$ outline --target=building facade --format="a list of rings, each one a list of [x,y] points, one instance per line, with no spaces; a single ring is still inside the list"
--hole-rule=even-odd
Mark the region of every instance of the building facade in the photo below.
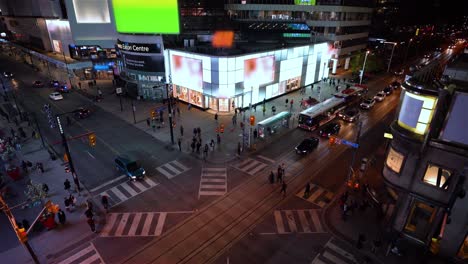
[[[468,174],[468,119],[466,113],[468,109],[468,86],[459,86],[456,90],[444,88],[437,83],[421,82],[414,78],[407,81],[402,85],[403,89],[396,120],[391,124],[392,140],[388,146],[383,172],[384,179],[390,194],[395,200],[395,209],[392,216],[391,225],[392,229],[402,234],[411,241],[431,249],[433,253],[442,255],[450,258],[468,259],[468,199],[465,194],[468,187],[468,183],[465,179]]]
[[[332,68],[334,71],[338,65],[348,66],[349,58],[365,49],[367,44],[372,11],[372,1],[353,1],[331,0],[273,0],[269,1],[255,0],[227,0],[225,7],[231,18],[250,27],[252,30],[263,27],[267,24],[305,24],[310,28],[300,35],[287,35],[289,36],[304,37],[311,41],[327,41],[331,42],[333,47],[332,58],[334,64]]]

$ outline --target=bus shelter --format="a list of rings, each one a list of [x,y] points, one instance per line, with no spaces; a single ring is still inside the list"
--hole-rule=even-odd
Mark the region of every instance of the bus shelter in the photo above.
[[[288,128],[291,115],[291,113],[287,111],[283,111],[258,123],[257,128],[258,126],[258,137],[262,139],[264,139],[279,132],[281,129]]]

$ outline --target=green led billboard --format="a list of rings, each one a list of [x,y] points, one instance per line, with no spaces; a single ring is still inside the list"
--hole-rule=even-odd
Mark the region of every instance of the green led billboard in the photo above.
[[[316,5],[316,0],[294,0],[296,6],[297,5]]]
[[[119,33],[140,33],[153,34],[157,33],[164,34],[179,34],[179,20],[177,0],[112,0],[113,6],[116,28]]]

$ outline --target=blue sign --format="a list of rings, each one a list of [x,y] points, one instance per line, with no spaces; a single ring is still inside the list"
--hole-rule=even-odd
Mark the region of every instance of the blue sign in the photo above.
[[[352,142],[342,139],[340,140],[341,144],[342,144],[350,146],[354,148],[358,148],[359,146],[359,144]]]

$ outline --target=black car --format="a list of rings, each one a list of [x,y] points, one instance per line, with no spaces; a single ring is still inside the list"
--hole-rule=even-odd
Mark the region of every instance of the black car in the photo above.
[[[336,123],[330,123],[324,126],[323,126],[319,132],[319,134],[321,137],[325,137],[327,138],[331,136],[331,135],[335,135],[339,133],[341,126],[340,124]]]
[[[384,87],[383,92],[385,92],[386,95],[388,95],[392,94],[393,90],[394,89],[390,86],[389,86],[385,88]]]
[[[337,114],[343,120],[349,122],[353,122],[359,118],[360,113],[358,109],[356,108],[350,108],[343,110]]]
[[[5,78],[13,78],[13,73],[9,72],[4,72],[3,75]]]
[[[36,88],[42,88],[44,87],[44,83],[42,81],[36,80],[38,81],[33,82],[33,87]]]
[[[73,111],[75,115],[76,118],[83,119],[87,117],[91,114],[91,111],[89,109],[82,107],[79,108]]]
[[[56,80],[52,80],[50,83],[50,86],[54,88],[58,88],[60,86],[60,82]]]
[[[303,140],[300,144],[295,147],[296,153],[299,154],[307,154],[309,153],[318,147],[319,141],[319,139],[315,137],[310,137],[312,138],[307,138]]]
[[[57,90],[55,91],[62,93],[69,93],[70,91],[70,89],[65,85],[61,85],[55,89]]]
[[[400,88],[401,84],[400,82],[395,81],[391,83],[391,87],[395,90],[399,88]]]

